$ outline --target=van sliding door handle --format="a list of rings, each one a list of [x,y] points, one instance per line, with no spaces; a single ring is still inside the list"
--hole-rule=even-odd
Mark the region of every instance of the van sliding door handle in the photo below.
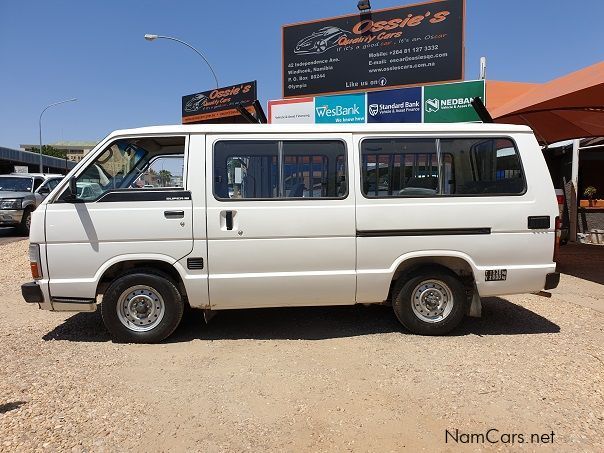
[[[227,211],[225,212],[226,228],[228,230],[233,230],[233,211]]]
[[[184,218],[184,211],[180,210],[176,210],[178,211],[164,211],[164,215],[166,219],[177,219]]]

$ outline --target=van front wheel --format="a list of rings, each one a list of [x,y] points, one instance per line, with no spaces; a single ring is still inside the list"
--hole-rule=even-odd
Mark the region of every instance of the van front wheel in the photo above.
[[[465,289],[462,283],[456,275],[444,269],[438,268],[426,268],[413,274],[408,278],[400,281],[395,290],[393,300],[394,311],[399,321],[411,332],[422,335],[442,335],[448,333],[460,324],[464,317],[467,309],[467,299]]]
[[[103,321],[115,340],[124,342],[141,343],[156,343],[168,337],[176,328],[180,322],[184,308],[182,297],[178,289],[170,279],[158,274],[142,272],[134,272],[114,280],[104,294],[101,306],[101,310]]]

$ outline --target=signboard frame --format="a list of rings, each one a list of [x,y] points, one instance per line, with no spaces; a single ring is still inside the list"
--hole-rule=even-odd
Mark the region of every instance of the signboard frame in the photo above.
[[[182,124],[193,124],[201,122],[219,120],[234,116],[240,116],[237,106],[243,107],[251,113],[256,113],[253,105],[257,98],[257,80],[226,86],[182,96],[181,103],[181,120]],[[205,104],[206,100],[210,103],[217,104],[208,108],[202,112],[199,111]],[[191,102],[191,108],[195,108],[195,102],[200,104],[197,108],[186,110]]]
[[[281,26],[281,51],[282,99],[287,99],[305,97],[327,96],[341,94],[351,94],[361,92],[377,91],[381,90],[433,85],[464,81],[465,77],[465,38],[466,8],[466,0],[457,0],[461,2],[461,46],[460,53],[461,75],[457,78],[434,81],[419,81],[402,84],[378,86],[374,87],[362,86],[349,89],[330,91],[317,91],[291,94],[286,96],[286,83],[287,71],[285,53],[285,28],[349,18],[358,18],[361,20],[374,14],[403,9],[446,2],[450,0],[426,0],[426,1],[376,10],[372,10],[369,12],[356,13],[336,16],[320,19],[286,24]]]

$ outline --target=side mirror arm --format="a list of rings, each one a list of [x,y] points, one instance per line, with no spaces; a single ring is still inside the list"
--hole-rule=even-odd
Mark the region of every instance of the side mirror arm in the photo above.
[[[78,201],[77,196],[77,190],[76,179],[77,178],[73,177],[69,179],[69,183],[67,189],[65,193],[64,200],[68,202],[72,202],[73,203]]]

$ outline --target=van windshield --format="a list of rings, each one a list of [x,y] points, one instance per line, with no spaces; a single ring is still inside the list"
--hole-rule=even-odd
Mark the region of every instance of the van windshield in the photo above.
[[[0,177],[0,191],[23,192],[31,192],[33,183],[33,178],[23,177]]]

